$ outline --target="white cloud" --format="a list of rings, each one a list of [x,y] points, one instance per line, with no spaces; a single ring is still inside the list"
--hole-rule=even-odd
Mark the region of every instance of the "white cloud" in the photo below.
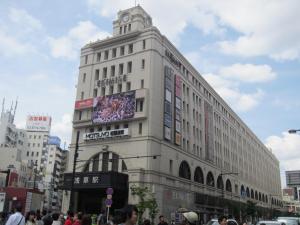
[[[90,21],[80,21],[76,26],[70,29],[66,35],[57,38],[49,37],[48,40],[51,50],[51,55],[56,58],[78,59],[77,58],[79,54],[79,49],[84,45],[92,41],[95,41],[99,39],[103,39],[110,35],[109,33],[100,29]]]
[[[244,93],[240,90],[238,82],[234,82],[223,78],[220,76],[212,74],[205,74],[204,77],[223,99],[226,101],[237,111],[243,112],[251,110],[257,106],[260,102],[264,96],[264,92],[258,88],[255,92],[251,93]]]
[[[196,27],[205,34],[212,34],[223,35],[227,29],[234,30],[238,35],[236,39],[230,40],[225,40],[220,42],[220,47],[222,51],[228,54],[234,54],[244,56],[256,56],[265,55],[278,60],[291,60],[299,58],[300,54],[300,26],[298,25],[299,15],[300,1],[296,0],[274,1],[247,0],[243,1],[235,0],[220,1],[216,0],[191,0],[187,3],[181,0],[167,0],[161,1],[145,0],[141,4],[153,18],[154,24],[175,43],[179,43],[179,36],[189,24]],[[134,3],[130,0],[87,0],[90,9],[105,17],[114,17],[118,10],[132,7]]]
[[[31,75],[27,78],[31,81],[37,81],[46,80],[49,76],[47,74],[43,73],[37,73],[32,75]]]
[[[51,134],[57,136],[61,138],[62,144],[66,141],[68,145],[69,144],[71,140],[72,128],[72,118],[71,114],[67,114],[67,113],[63,115],[60,121],[53,121],[53,123],[51,129]]]
[[[272,149],[272,151],[280,161],[280,165],[281,171],[294,170],[299,170],[300,154],[299,156],[300,136],[299,134],[290,134],[287,132],[283,132],[280,136],[276,136],[276,135],[268,137],[265,142],[265,144],[267,147]],[[282,178],[283,183],[285,183],[285,174],[283,174]]]
[[[219,72],[221,76],[232,79],[237,80],[239,80],[243,82],[248,82],[252,83],[259,82],[266,82],[272,80],[276,78],[276,73],[272,71],[272,68],[268,65],[263,65],[243,64],[233,64],[233,65],[221,68]]]
[[[32,16],[26,11],[22,9],[12,8],[10,8],[9,13],[9,19],[13,22],[19,25],[22,25],[23,32],[25,28],[26,31],[39,30],[43,28],[43,27],[40,21]]]

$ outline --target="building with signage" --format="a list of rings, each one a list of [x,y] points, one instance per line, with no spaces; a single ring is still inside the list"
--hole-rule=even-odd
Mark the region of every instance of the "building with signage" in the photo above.
[[[286,171],[286,183],[288,187],[293,189],[294,195],[293,193],[294,199],[300,202],[300,170],[295,170],[293,171]]]
[[[257,137],[176,48],[152,23],[152,18],[139,6],[119,11],[117,18],[113,23],[113,37],[87,44],[81,50],[80,64],[73,123],[73,129],[68,171],[65,175],[64,188],[69,191],[64,195],[64,212],[69,208],[69,201],[75,210],[84,210],[95,214],[105,207],[106,188],[110,187],[114,189],[112,200],[112,209],[121,208],[126,202],[135,203],[136,199],[131,196],[129,188],[133,185],[146,185],[154,192],[158,202],[160,213],[171,219],[180,207],[197,211],[205,223],[211,216],[226,213],[237,214],[232,205],[245,203],[249,200],[264,208],[281,205],[281,186],[278,160]],[[76,172],[74,178],[72,174],[74,156],[76,148]],[[70,201],[72,185],[74,198]]]
[[[296,199],[295,198],[295,193],[294,188],[285,188],[282,190],[283,194],[283,202],[284,208],[285,208],[287,212],[292,213],[300,213],[300,201]]]
[[[62,199],[62,191],[59,187],[61,183],[61,174],[66,171],[64,166],[66,163],[67,158],[63,156],[69,151],[64,150],[60,147],[61,141],[59,137],[55,136],[50,136],[48,142],[48,159],[46,165],[44,177],[45,185],[44,208],[53,211],[60,211],[61,207]]]

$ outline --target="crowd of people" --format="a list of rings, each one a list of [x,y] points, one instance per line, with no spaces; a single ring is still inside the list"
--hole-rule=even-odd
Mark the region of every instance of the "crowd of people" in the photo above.
[[[2,216],[1,218],[0,225],[136,225],[138,220],[138,210],[136,206],[132,205],[126,205],[123,209],[115,211],[114,216],[110,215],[108,218],[104,211],[99,214],[94,221],[90,215],[81,213],[81,212],[74,213],[69,210],[66,217],[61,213],[42,211],[41,213],[39,210],[35,211],[30,211],[24,216],[22,213],[22,209],[21,205],[15,206],[15,212],[10,215],[6,218]],[[195,225],[198,220],[198,215],[192,211],[187,213],[183,213],[184,220],[182,225]],[[159,225],[168,225],[161,214],[159,217]],[[150,219],[146,219],[143,221],[143,225],[151,225]]]

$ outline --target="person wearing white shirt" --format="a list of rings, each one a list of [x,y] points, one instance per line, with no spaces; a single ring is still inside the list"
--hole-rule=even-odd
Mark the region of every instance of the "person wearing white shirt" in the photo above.
[[[5,225],[25,225],[25,217],[23,216],[21,212],[22,212],[22,207],[21,205],[17,205],[16,208],[16,212],[10,216]]]

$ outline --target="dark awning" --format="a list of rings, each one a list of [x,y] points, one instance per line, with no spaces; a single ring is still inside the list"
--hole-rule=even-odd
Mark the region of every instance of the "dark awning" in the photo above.
[[[119,189],[128,189],[128,175],[126,174],[111,171],[109,172],[87,172],[75,173],[74,180],[74,190],[85,189],[107,188],[110,187],[116,190]],[[72,179],[72,173],[65,173],[64,176],[63,184],[60,188],[60,189],[69,190],[71,189]]]

